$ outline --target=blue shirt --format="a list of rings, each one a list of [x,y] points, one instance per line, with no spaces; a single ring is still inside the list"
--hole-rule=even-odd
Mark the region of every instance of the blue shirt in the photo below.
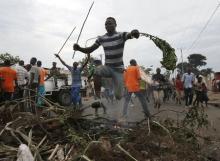
[[[72,79],[72,87],[81,87],[82,83],[81,82],[81,76],[82,68],[76,68],[74,71],[74,68],[70,66],[68,66],[66,67],[70,70]]]

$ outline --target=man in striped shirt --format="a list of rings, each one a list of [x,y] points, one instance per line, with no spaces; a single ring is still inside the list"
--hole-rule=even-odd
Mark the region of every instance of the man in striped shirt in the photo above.
[[[123,72],[124,68],[123,57],[123,53],[124,49],[125,41],[134,37],[139,39],[139,31],[137,30],[132,30],[130,33],[126,32],[117,32],[116,29],[117,23],[116,25],[116,21],[113,17],[109,17],[106,19],[105,26],[107,32],[104,36],[99,36],[93,45],[89,47],[85,48],[80,47],[77,43],[73,45],[74,50],[84,52],[82,53],[88,54],[94,51],[95,50],[101,45],[103,46],[105,54],[105,66],[101,65],[96,68],[95,72],[95,76],[99,77],[101,79],[100,77],[107,77],[112,78],[114,86],[114,92],[116,99],[121,99],[123,92],[124,85],[123,84]]]

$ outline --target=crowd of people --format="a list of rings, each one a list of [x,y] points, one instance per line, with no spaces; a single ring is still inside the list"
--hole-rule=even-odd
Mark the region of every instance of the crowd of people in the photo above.
[[[200,75],[196,76],[191,70],[191,67],[188,67],[187,72],[183,74],[178,73],[175,78],[172,79],[172,81],[167,80],[160,72],[161,72],[159,68],[157,68],[156,73],[152,77],[153,82],[152,85],[154,104],[156,108],[160,108],[161,104],[167,100],[165,99],[170,99],[171,98],[176,101],[176,103],[180,105],[184,100],[185,102],[185,107],[198,106],[200,105],[203,106],[203,101],[207,107],[208,98],[207,91],[207,86],[203,79],[204,78]]]
[[[194,106],[198,107],[203,105],[207,106],[208,98],[207,92],[207,88],[206,84],[201,76],[197,76],[191,72],[191,68],[189,67],[186,73],[182,74],[178,73],[175,78],[171,79],[167,79],[165,75],[161,73],[161,69],[159,68],[156,69],[156,73],[151,76],[152,81],[150,84],[141,78],[140,67],[137,63],[135,59],[132,59],[129,66],[125,69],[123,73],[124,89],[124,101],[122,113],[122,118],[125,119],[128,117],[128,110],[129,106],[135,106],[135,102],[132,98],[132,96],[137,97],[139,100],[143,111],[146,117],[150,117],[149,102],[154,103],[154,108],[158,109],[166,102],[175,102],[177,106],[184,105],[184,107],[190,107]],[[100,87],[109,89],[114,90],[111,85],[111,88],[106,87],[106,82],[101,81],[98,83]],[[105,98],[108,102],[108,97],[104,94],[99,97]],[[113,96],[114,99],[117,100],[116,97]],[[101,91],[103,94],[105,90]]]
[[[144,114],[146,117],[150,118],[151,116],[148,105],[150,94],[149,90],[152,90],[152,92],[154,103],[154,107],[160,109],[162,102],[169,98],[170,93],[175,93],[175,99],[179,105],[184,97],[185,101],[185,105],[186,107],[194,105],[198,105],[204,101],[207,103],[208,99],[206,86],[201,77],[198,77],[197,83],[195,80],[195,76],[189,68],[187,72],[181,76],[178,74],[175,80],[171,83],[167,80],[161,72],[160,68],[157,68],[156,73],[152,77],[152,84],[146,88],[146,82],[142,80],[138,65],[135,59],[130,60],[130,64],[125,70],[124,66],[123,57],[124,46],[126,41],[133,38],[139,38],[140,33],[136,29],[129,32],[116,32],[116,20],[112,17],[108,17],[105,22],[105,26],[107,33],[98,37],[92,46],[83,48],[77,44],[74,44],[73,49],[84,53],[87,55],[87,60],[80,68],[78,62],[73,62],[72,66],[65,63],[58,54],[54,54],[60,61],[70,71],[72,80],[71,89],[71,96],[73,107],[79,106],[83,103],[80,94],[80,89],[82,85],[81,75],[84,68],[87,64],[90,58],[90,53],[96,50],[99,46],[103,46],[105,57],[105,62],[104,66],[100,61],[94,61],[95,67],[88,77],[89,83],[91,79],[94,83],[94,91],[96,98],[101,98],[102,88],[101,90],[102,85],[106,91],[104,93],[109,96],[110,100],[113,101],[113,98],[120,100],[123,96],[125,99],[123,107],[122,116],[126,118],[129,104],[132,94],[136,95],[141,103]],[[45,93],[44,81],[53,76],[55,83],[55,87],[58,88],[57,80],[59,71],[56,66],[55,62],[53,63],[53,67],[48,71],[42,68],[42,62],[32,57],[29,65],[24,66],[24,61],[20,61],[18,66],[15,70],[10,67],[10,61],[6,60],[3,67],[0,67],[1,95],[1,101],[23,98],[25,89],[28,89],[28,93],[31,97],[38,96],[35,100],[39,108],[42,104],[42,98]],[[92,106],[96,108],[96,112],[100,105],[104,104],[95,102]],[[196,98],[193,102],[193,93],[194,89],[196,94]],[[66,85],[68,84],[67,77],[64,76],[66,81]],[[18,90],[17,94],[15,96],[15,88]]]
[[[13,64],[8,60],[6,59],[0,68],[0,103],[6,101],[21,100],[24,98],[28,97],[40,108],[43,104],[43,98],[45,94],[45,80],[47,80],[51,77],[54,77],[55,87],[57,87],[57,80],[56,78],[60,76],[65,78],[66,81],[68,77],[63,75],[65,74],[61,74],[59,70],[56,66],[56,62],[53,62],[53,66],[52,68],[47,70],[42,67],[42,63],[39,59],[38,61],[37,58],[33,57],[28,64],[25,64],[23,60],[19,60],[18,64]],[[33,112],[36,112],[36,110],[32,109]]]
[[[1,77],[0,85],[1,89],[0,98],[0,102],[16,100],[20,100],[24,98],[24,97],[28,97],[37,104],[38,107],[41,107],[42,103],[42,97],[44,96],[45,90],[44,85],[44,81],[45,77],[48,73],[45,69],[40,66],[42,66],[42,62],[34,57],[30,59],[30,64],[25,65],[23,60],[19,60],[18,66],[12,66],[11,68],[11,64],[10,60],[5,60],[3,65],[0,69],[0,79]],[[35,109],[31,109],[31,111],[36,112]]]

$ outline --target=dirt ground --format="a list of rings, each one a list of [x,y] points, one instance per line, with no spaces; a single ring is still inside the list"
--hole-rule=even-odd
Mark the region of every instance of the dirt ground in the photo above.
[[[160,112],[158,111],[163,111],[156,115],[162,119],[167,119],[165,118],[170,117],[174,119],[181,119],[184,115],[184,112],[183,113],[183,114],[178,114],[173,111],[177,111],[181,112],[184,111],[187,112],[188,109],[184,107],[184,103],[183,101],[181,105],[175,103],[175,101],[171,100],[166,102],[162,104],[161,108],[159,110],[154,108],[152,99],[151,98],[149,104],[148,102],[148,107],[152,115],[153,114]],[[208,129],[202,132],[207,133],[207,135],[214,136],[220,138],[220,107],[209,104],[208,107],[204,108],[208,116],[208,118],[210,125],[209,129]],[[102,109],[99,109],[99,115],[105,117],[106,117],[112,120],[119,120],[122,114],[124,100],[123,99],[119,101],[115,101],[112,103],[108,102],[106,99],[102,99],[102,101],[107,108],[107,114],[104,115]],[[129,105],[128,112],[128,116],[127,121],[130,122],[136,122],[140,121],[144,119],[144,114],[143,116],[142,108],[138,99],[134,97],[131,99],[134,101],[134,105]],[[210,103],[214,101],[220,103],[220,93],[215,94],[211,93],[209,93]],[[84,105],[88,105],[95,100],[92,98],[90,98],[83,101]],[[89,108],[85,110],[84,114],[94,114],[94,109],[90,108]],[[95,117],[94,115],[91,117]]]
[[[109,102],[105,99],[102,99],[103,104],[107,107],[107,114],[103,114],[103,110],[100,108],[98,112],[100,117],[95,116],[94,111],[89,105],[95,100],[92,98],[83,98],[83,106],[86,110],[71,110],[65,109],[63,115],[60,110],[60,117],[56,114],[57,117],[44,120],[41,120],[41,123],[52,119],[54,124],[47,126],[47,124],[41,127],[39,122],[31,117],[34,116],[30,113],[31,118],[27,118],[27,112],[24,118],[20,117],[22,126],[17,122],[11,127],[17,130],[13,131],[18,135],[18,130],[25,125],[28,127],[26,119],[35,121],[35,127],[30,121],[31,127],[27,128],[23,128],[22,132],[26,134],[24,138],[29,137],[33,139],[33,143],[36,147],[46,133],[49,137],[39,151],[43,158],[48,158],[50,154],[57,145],[61,145],[60,149],[66,151],[71,151],[69,158],[77,158],[80,154],[84,154],[93,160],[102,161],[127,161],[132,160],[131,155],[139,161],[152,161],[161,160],[168,161],[172,160],[179,161],[186,160],[203,161],[204,157],[210,160],[220,160],[220,140],[220,118],[219,114],[220,108],[210,105],[204,108],[205,113],[207,114],[210,126],[207,128],[195,129],[196,131],[190,131],[188,127],[182,126],[176,126],[181,119],[188,115],[193,110],[187,111],[194,108],[184,108],[184,102],[179,106],[172,100],[163,103],[159,110],[154,108],[152,97],[147,105],[153,117],[152,121],[145,121],[136,126],[131,127],[128,125],[134,125],[138,122],[142,121],[144,117],[140,103],[137,98],[132,97],[134,104],[130,104],[128,110],[128,118],[122,125],[121,118],[124,100]],[[11,158],[16,158],[17,148],[20,142],[16,141],[17,138],[7,136],[12,128],[6,128],[7,132],[4,133],[7,138],[3,138],[5,145],[10,145],[15,149],[9,154],[7,147],[2,146],[7,149],[0,148],[0,157]],[[219,99],[218,95],[210,96],[211,101]],[[84,115],[89,116],[97,119],[82,119]],[[173,126],[170,124],[169,119],[177,123]],[[23,139],[24,142],[29,142],[29,140]],[[57,155],[52,158],[58,158],[58,151]],[[36,153],[36,149],[31,150]],[[104,120],[102,117],[109,118]],[[8,142],[9,138],[13,139]],[[68,156],[67,152],[64,156]],[[73,146],[75,149],[71,150]],[[41,131],[46,129],[46,131]],[[129,152],[131,156],[129,157]]]
[[[210,101],[209,99],[209,104],[217,107],[220,107],[220,92],[210,92],[208,93],[209,97]]]

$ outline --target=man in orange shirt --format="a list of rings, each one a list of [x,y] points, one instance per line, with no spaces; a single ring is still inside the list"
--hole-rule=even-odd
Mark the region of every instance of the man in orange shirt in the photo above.
[[[148,109],[146,100],[140,90],[140,81],[141,77],[140,76],[139,67],[137,65],[136,60],[132,59],[130,62],[130,66],[128,67],[124,73],[124,79],[125,85],[127,89],[127,93],[125,97],[125,100],[123,110],[123,117],[126,117],[127,115],[127,111],[129,102],[131,98],[132,93],[133,93],[138,97],[143,109],[143,111],[146,117],[150,117],[150,113]]]
[[[41,61],[37,61],[37,67],[39,68],[40,74],[39,73],[40,77],[40,80],[38,88],[38,95],[37,106],[39,107],[41,106],[43,102],[42,97],[44,97],[45,93],[45,88],[44,84],[45,80],[45,76],[48,75],[48,71],[41,67],[42,66],[42,62]]]
[[[2,80],[1,84],[2,100],[2,101],[11,100],[13,99],[13,96],[15,88],[15,83],[17,86],[17,82],[16,79],[17,81],[16,71],[10,68],[10,60],[5,60],[4,63],[4,67],[0,67],[0,75]]]

